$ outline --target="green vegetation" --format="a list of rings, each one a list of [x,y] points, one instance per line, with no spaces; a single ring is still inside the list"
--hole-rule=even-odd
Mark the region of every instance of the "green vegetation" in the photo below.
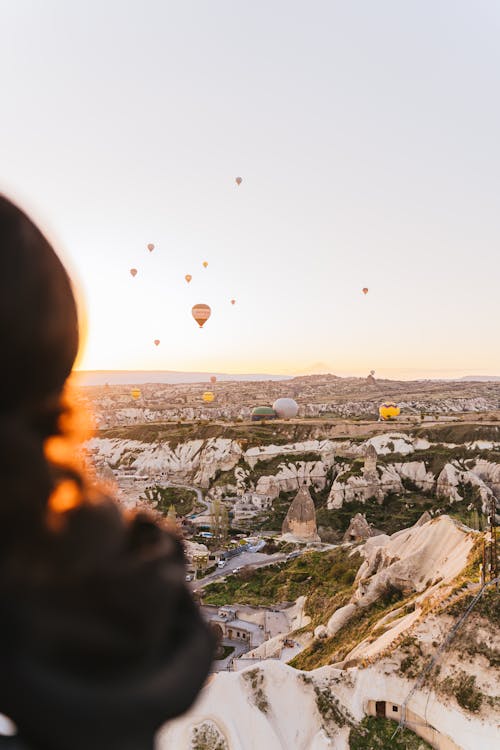
[[[431,746],[407,728],[401,729],[393,739],[393,735],[396,728],[395,722],[389,719],[377,718],[369,716],[364,718],[362,722],[351,730],[349,741],[349,746],[350,750],[386,750],[389,748],[396,750],[431,750]]]
[[[307,595],[305,611],[313,619],[310,628],[320,624],[349,598],[356,573],[361,563],[361,558],[357,553],[350,556],[345,549],[336,549],[325,552],[309,552],[286,563],[254,570],[242,570],[240,574],[228,577],[225,581],[212,583],[205,588],[203,599],[205,604],[221,605],[235,603],[268,606],[281,602],[292,602],[302,595]]]
[[[485,591],[475,606],[473,610],[475,614],[483,617],[491,622],[495,626],[500,627],[500,594],[493,586]],[[446,612],[453,616],[458,616],[464,613],[470,604],[473,598],[473,594],[465,594],[460,599],[447,608]],[[477,571],[478,563],[476,563],[476,575]],[[480,552],[480,543],[477,546]]]
[[[103,438],[136,440],[147,443],[160,442],[168,442],[172,450],[180,443],[191,440],[205,440],[211,438],[224,438],[239,441],[244,449],[255,446],[264,445],[280,445],[308,440],[316,429],[315,425],[305,423],[278,423],[274,422],[267,424],[257,423],[223,424],[215,422],[208,423],[192,422],[187,423],[171,422],[132,425],[98,430],[98,436]]]
[[[405,675],[408,679],[414,679],[419,675],[423,667],[424,659],[424,655],[421,648],[420,642],[414,637],[410,636],[406,636],[401,643],[399,650],[405,655],[400,664],[400,672]]]
[[[369,636],[376,622],[402,603],[402,593],[393,587],[388,587],[386,593],[375,603],[369,607],[363,608],[359,607],[347,624],[333,637],[315,640],[310,647],[298,654],[294,659],[290,661],[290,665],[300,670],[311,670],[332,663],[343,661],[354,647],[365,638]],[[348,602],[350,596],[337,597],[336,606],[332,609],[331,613]]]
[[[337,729],[348,725],[353,726],[354,720],[350,713],[340,702],[335,696],[330,689],[326,688],[321,689],[315,684],[314,689],[316,700],[316,706],[318,711],[322,718],[322,725],[327,736],[331,738],[335,736]],[[308,678],[304,676],[304,682]]]
[[[435,506],[435,500],[418,493],[405,495],[404,497],[391,493],[386,496],[381,504],[374,498],[369,499],[366,503],[358,502],[346,503],[341,509],[329,510],[324,507],[317,510],[317,527],[322,527],[334,529],[338,532],[339,538],[345,533],[353,516],[357,513],[363,513],[371,525],[389,535],[403,528],[407,528],[415,523],[426,510],[432,510]]]
[[[256,668],[243,673],[242,677],[250,686],[252,695],[252,699],[256,707],[265,714],[269,711],[269,704],[263,689],[264,681],[264,675],[261,670]]]
[[[449,504],[442,508],[442,512],[446,513],[451,517],[465,524],[470,528],[478,530],[483,530],[487,522],[482,510],[482,501],[478,487],[471,484],[458,483],[457,490],[463,499]]]
[[[346,482],[349,478],[354,476],[359,477],[363,476],[364,463],[364,459],[354,459],[350,465],[350,468],[341,473],[337,477],[339,481]]]
[[[228,750],[227,742],[217,727],[211,722],[205,722],[193,728],[191,736],[191,742],[190,746],[191,750]]]
[[[259,459],[255,465],[250,471],[249,479],[256,484],[258,479],[263,476],[268,476],[277,474],[282,464],[288,465],[289,464],[296,465],[303,462],[316,462],[321,460],[321,454],[318,452],[305,452],[303,453],[283,453],[272,457]]]
[[[279,497],[274,500],[271,508],[265,512],[260,521],[254,522],[254,527],[260,530],[277,531],[281,532],[282,525],[291,502],[296,493],[296,489],[294,492],[280,492]]]
[[[216,660],[220,661],[224,660],[234,652],[234,647],[232,646],[225,645],[221,644],[220,647],[220,651],[217,652],[216,656]]]
[[[157,485],[145,488],[143,497],[140,498],[145,500],[155,507],[155,508],[166,516],[171,506],[175,507],[176,516],[184,516],[204,507],[198,504],[195,492],[186,488],[174,487],[164,487]]]
[[[412,431],[415,436],[425,438],[432,442],[445,443],[460,443],[473,442],[477,440],[500,441],[500,426],[494,425],[482,425],[466,423],[461,423],[450,425],[442,425],[422,426]]]
[[[219,486],[221,487],[227,485],[235,485],[236,481],[235,474],[235,468],[225,471],[217,470],[214,477],[211,482],[211,487]],[[246,468],[246,464],[241,460],[237,465]]]
[[[448,677],[439,684],[441,691],[447,695],[455,697],[459,705],[463,708],[473,713],[479,712],[483,699],[483,695],[476,687],[476,679],[475,675],[470,675],[461,670],[456,675]]]
[[[213,547],[217,548],[226,544],[229,536],[229,515],[227,506],[220,499],[216,499],[211,502],[210,525],[213,536],[210,541]]]
[[[438,444],[426,450],[419,450],[414,453],[409,455],[397,453],[391,453],[378,456],[377,460],[379,465],[384,464],[403,463],[409,461],[423,461],[427,469],[437,478],[446,464],[455,461],[465,461],[472,458],[482,458],[496,463],[500,463],[500,451],[492,449],[479,450],[479,449],[470,450],[464,444],[457,447],[451,447],[442,444]],[[431,492],[432,488],[428,490]]]

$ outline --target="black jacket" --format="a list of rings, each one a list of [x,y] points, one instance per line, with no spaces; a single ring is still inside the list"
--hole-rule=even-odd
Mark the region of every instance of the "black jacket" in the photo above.
[[[49,566],[41,556],[38,570],[31,561],[26,572],[0,569],[0,712],[10,717],[20,729],[17,739],[0,739],[0,748],[7,750],[152,750],[155,731],[166,721],[184,712],[192,704],[208,673],[212,656],[212,639],[185,584],[185,566],[181,543],[145,517],[126,523],[112,503],[75,510],[64,533],[54,544]]]

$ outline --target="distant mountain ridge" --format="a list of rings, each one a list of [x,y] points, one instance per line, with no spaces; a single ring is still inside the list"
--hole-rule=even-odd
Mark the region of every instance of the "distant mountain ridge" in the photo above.
[[[215,375],[218,381],[236,381],[240,382],[251,381],[272,381],[289,380],[292,376],[269,374],[233,374],[209,372],[155,371],[111,370],[93,370],[85,371],[81,370],[74,373],[78,386],[96,386],[108,384],[113,385],[127,385],[151,383],[179,384],[200,383],[209,381],[211,376]]]
[[[460,381],[473,382],[500,382],[500,376],[476,375],[478,376],[465,376],[459,379]]]

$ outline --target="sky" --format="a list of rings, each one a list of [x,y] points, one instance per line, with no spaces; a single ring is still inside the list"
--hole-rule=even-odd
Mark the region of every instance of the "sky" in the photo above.
[[[452,377],[468,374],[500,374],[499,322],[500,236],[500,4],[495,0],[301,0],[85,0],[0,0],[0,189],[27,209],[52,239],[76,282],[86,333],[78,366],[87,369],[155,369],[236,372],[367,374],[373,368],[380,377]],[[200,330],[189,312],[195,303],[210,304],[213,317]]]

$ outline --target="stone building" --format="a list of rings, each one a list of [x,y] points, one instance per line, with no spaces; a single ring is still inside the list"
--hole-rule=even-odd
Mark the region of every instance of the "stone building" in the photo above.
[[[282,526],[282,533],[292,535],[299,541],[319,542],[320,540],[317,531],[315,506],[307,486],[302,486],[295,497],[290,506]]]

